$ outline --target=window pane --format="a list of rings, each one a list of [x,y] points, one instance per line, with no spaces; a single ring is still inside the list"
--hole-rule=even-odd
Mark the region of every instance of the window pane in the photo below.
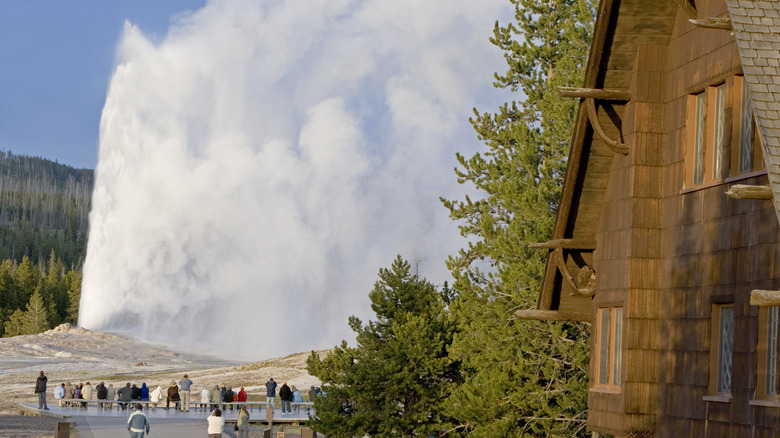
[[[731,372],[733,345],[733,330],[734,326],[733,315],[733,307],[720,307],[719,335],[718,372],[717,393],[730,393],[731,383]]]
[[[599,375],[598,380],[599,384],[608,384],[609,356],[609,343],[610,321],[610,314],[609,309],[599,309],[600,320],[599,331]]]
[[[776,376],[777,354],[778,319],[778,306],[769,306],[768,311],[767,339],[766,387],[765,390],[766,395],[776,394]]]
[[[719,179],[722,177],[722,154],[725,125],[725,85],[720,85],[716,90],[715,133],[713,153],[713,179]]]
[[[694,184],[699,184],[703,182],[704,172],[705,129],[706,99],[706,93],[702,93],[696,96],[696,111],[695,134],[694,165]]]
[[[616,308],[614,315],[614,337],[613,356],[612,384],[616,385],[620,385],[621,371],[622,343],[622,319],[623,308]]]
[[[743,80],[742,95],[742,103],[740,133],[739,173],[752,170],[752,144],[753,118],[752,105],[747,81]]]

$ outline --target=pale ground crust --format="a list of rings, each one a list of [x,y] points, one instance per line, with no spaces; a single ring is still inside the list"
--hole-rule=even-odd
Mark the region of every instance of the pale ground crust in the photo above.
[[[57,404],[52,395],[54,386],[65,382],[80,383],[91,382],[93,389],[101,380],[118,388],[129,382],[146,383],[152,389],[159,385],[166,389],[172,381],[178,382],[186,372],[193,383],[193,394],[199,393],[205,384],[211,389],[215,384],[232,386],[235,391],[244,386],[250,397],[265,393],[265,383],[271,376],[280,384],[286,381],[306,394],[310,386],[321,383],[306,371],[306,360],[311,352],[296,353],[283,357],[242,364],[228,362],[223,359],[178,351],[125,335],[89,331],[79,328],[64,330],[59,328],[42,334],[0,338],[0,416],[0,437],[13,436],[25,437],[42,436],[52,437],[57,419],[34,417],[20,417],[19,403],[38,404],[34,390],[35,382],[40,370],[44,370],[48,378],[48,404]],[[26,435],[8,431],[13,425],[30,421],[30,430],[44,427],[45,435]],[[322,356],[328,354],[326,349],[317,352]]]

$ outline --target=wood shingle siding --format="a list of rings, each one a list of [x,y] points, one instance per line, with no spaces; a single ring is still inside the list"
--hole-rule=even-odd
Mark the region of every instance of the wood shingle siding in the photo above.
[[[621,437],[777,436],[780,419],[780,402],[773,396],[756,399],[757,369],[765,365],[757,360],[759,310],[749,302],[753,289],[780,290],[780,214],[775,206],[780,198],[780,2],[737,0],[608,0],[600,2],[583,89],[620,90],[630,97],[629,101],[596,100],[598,122],[608,137],[627,145],[628,154],[616,153],[595,133],[582,103],[577,116],[560,205],[551,241],[595,241],[595,247],[546,249],[550,254],[537,309],[545,311],[589,312],[594,334],[603,328],[596,315],[621,314],[619,385],[596,384],[602,372],[595,354],[607,352],[600,340],[593,338],[588,401],[589,429]],[[702,157],[692,154],[691,98],[701,94],[705,112]],[[770,184],[774,198],[735,199],[724,194],[735,184],[757,186]],[[596,272],[593,297],[577,295],[565,275],[577,280],[585,265]],[[740,143],[750,131],[750,110],[754,111],[760,133],[749,143]],[[698,183],[688,176],[698,158],[706,176]],[[742,80],[747,82],[753,105],[743,106]],[[742,163],[754,163],[742,170],[741,144],[754,148]],[[690,18],[721,24],[713,27],[691,23]],[[562,254],[565,270],[554,263]]]

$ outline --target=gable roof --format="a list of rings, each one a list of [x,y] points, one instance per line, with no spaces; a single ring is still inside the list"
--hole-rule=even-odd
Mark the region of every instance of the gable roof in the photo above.
[[[613,161],[620,153],[600,136],[588,115],[587,99],[578,108],[562,192],[551,241],[538,247],[550,248],[537,309],[541,311],[559,311],[568,315],[556,319],[589,319],[590,299],[586,292],[577,289],[585,286],[592,271],[582,269],[591,265],[607,182]],[[583,88],[628,92],[637,51],[640,44],[669,45],[680,3],[673,0],[602,0],[599,5]],[[595,102],[601,109],[597,117],[598,123],[607,136],[622,143],[620,115],[626,102]],[[552,319],[550,312],[542,314],[520,311],[516,314],[518,318]]]
[[[749,87],[755,116],[764,145],[764,160],[771,189],[773,193],[773,202],[778,220],[780,223],[780,1],[726,0],[743,68],[744,77]]]

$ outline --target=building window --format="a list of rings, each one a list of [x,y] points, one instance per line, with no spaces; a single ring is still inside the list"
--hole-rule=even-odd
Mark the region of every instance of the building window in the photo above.
[[[759,307],[759,327],[757,353],[758,352],[756,397],[762,399],[777,399],[777,362],[778,340],[778,325],[780,313],[780,306],[769,306],[767,307]]]
[[[619,387],[621,383],[622,353],[622,330],[623,310],[620,306],[611,308],[599,308],[597,312],[596,361],[596,370],[597,374],[596,385],[604,387]]]
[[[702,93],[690,95],[688,101],[688,117],[687,121],[688,131],[687,138],[688,150],[686,158],[686,187],[694,186],[721,180],[724,173],[724,153],[726,149],[725,140],[727,136],[727,124],[726,120],[728,99],[727,84],[707,87]]]
[[[707,94],[703,92],[698,94],[689,96],[688,101],[688,152],[686,162],[686,186],[698,185],[704,182],[705,169],[704,168],[706,144],[705,146],[706,128],[706,100]]]
[[[694,184],[701,184],[704,179],[705,142],[706,130],[706,94],[702,93],[696,96],[695,134],[694,153]]]
[[[722,179],[723,173],[722,159],[724,151],[725,128],[726,84],[709,88],[714,89],[715,104],[714,115],[714,132],[712,162],[712,172],[714,180]]]
[[[760,142],[760,137],[757,133],[757,127],[755,123],[749,89],[743,76],[736,76],[734,80],[733,123],[732,129],[733,131],[731,149],[731,167],[733,175],[755,171],[763,168],[762,148]]]
[[[712,315],[711,358],[711,366],[710,392],[715,394],[724,395],[731,393],[732,362],[734,323],[733,305],[729,304],[727,305],[714,305]]]

